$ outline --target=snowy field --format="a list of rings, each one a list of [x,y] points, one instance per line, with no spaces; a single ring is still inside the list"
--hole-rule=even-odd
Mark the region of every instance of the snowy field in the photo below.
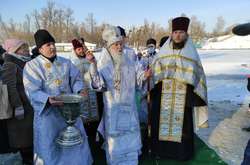
[[[245,49],[250,49],[250,35],[244,36],[239,36],[231,34],[230,35],[226,35],[214,38],[211,38],[206,41],[202,47],[204,49],[210,50],[211,49]]]
[[[241,103],[248,97],[248,93],[246,87],[247,79],[247,75],[250,74],[250,50],[200,50],[199,52],[204,69],[207,77],[208,91],[208,96],[209,100],[227,100],[236,101]]]
[[[247,80],[247,75],[250,74],[250,50],[199,50],[199,52],[204,69],[207,76],[209,107],[209,123],[210,127],[207,129],[203,129],[198,131],[199,136],[211,147],[229,164],[236,165],[240,165],[243,158],[245,147],[250,136],[250,134],[241,130],[241,127],[250,126],[250,114],[247,113],[248,105],[250,102],[250,95],[246,88]]]

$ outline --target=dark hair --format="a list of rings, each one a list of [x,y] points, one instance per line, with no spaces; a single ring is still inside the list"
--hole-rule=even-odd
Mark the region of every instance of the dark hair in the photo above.
[[[126,37],[126,34],[125,29],[119,26],[116,27],[120,30],[121,36]]]
[[[83,45],[85,41],[83,37],[80,38],[80,39],[82,43]]]
[[[3,57],[3,55],[6,51],[0,44],[0,64],[1,66],[4,62]]]
[[[38,48],[43,47],[41,46],[47,43],[52,42],[56,43],[55,42],[55,39],[53,37],[47,30],[43,29],[39,29],[34,35],[35,43],[36,43],[36,47]]]
[[[39,55],[40,53],[39,54],[39,49],[36,47],[34,47],[31,51],[32,54],[31,57],[33,59]]]
[[[152,44],[156,46],[156,40],[152,38],[151,38],[147,40],[146,45]]]
[[[165,36],[161,38],[159,45],[159,47],[162,47],[167,40],[168,40],[169,36]]]

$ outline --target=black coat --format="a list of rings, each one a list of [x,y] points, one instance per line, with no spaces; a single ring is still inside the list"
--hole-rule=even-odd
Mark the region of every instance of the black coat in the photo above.
[[[196,106],[205,106],[206,104],[200,97],[193,92],[194,88],[194,87],[188,84],[187,87],[186,91],[186,95],[184,115],[182,133],[182,142],[180,143],[169,141],[163,141],[159,140],[159,131],[160,111],[161,107],[162,87],[162,82],[158,82],[160,83],[156,84],[152,91],[151,90],[150,96],[152,100],[151,109],[151,117],[149,121],[151,125],[151,137],[150,142],[152,155],[156,157],[166,158],[170,158],[178,160],[187,160],[191,158],[192,158],[194,151],[194,137],[193,118],[192,113],[193,115],[193,107]]]
[[[3,55],[6,51],[3,49],[1,45],[0,46],[0,65],[2,65],[4,61],[3,59]]]
[[[14,115],[14,110],[16,107],[23,106],[24,108],[24,119],[19,120],[14,117],[14,116],[10,119],[7,120],[7,122],[8,138],[10,147],[15,148],[19,148],[30,147],[32,146],[33,138],[33,110],[31,105],[25,93],[24,87],[23,84],[23,70],[25,63],[25,62],[11,55],[7,54],[6,54],[4,58],[4,63],[2,69],[0,73],[4,84],[7,84],[9,97],[9,101],[12,108]]]
[[[248,77],[248,81],[247,88],[249,92],[250,90],[250,77]]]

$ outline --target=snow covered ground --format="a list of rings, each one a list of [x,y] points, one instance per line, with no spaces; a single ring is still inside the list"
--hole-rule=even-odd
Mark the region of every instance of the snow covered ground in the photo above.
[[[229,164],[236,165],[240,165],[243,158],[245,147],[250,136],[250,133],[242,131],[241,128],[246,126],[250,126],[250,114],[247,113],[248,105],[250,102],[250,95],[246,88],[247,80],[247,75],[250,74],[250,50],[199,50],[200,55],[205,72],[207,76],[209,107],[209,121],[210,127],[207,129],[202,129],[198,131],[198,135],[224,159]]]
[[[247,79],[247,75],[250,74],[250,50],[199,50],[200,57],[207,77],[208,91],[208,96],[209,100],[231,100],[236,101],[240,103],[248,97],[248,93],[246,87]]]
[[[239,36],[231,34],[229,35],[221,36],[216,38],[212,38],[208,39],[204,45],[201,47],[204,49],[250,49],[250,35],[246,36]]]

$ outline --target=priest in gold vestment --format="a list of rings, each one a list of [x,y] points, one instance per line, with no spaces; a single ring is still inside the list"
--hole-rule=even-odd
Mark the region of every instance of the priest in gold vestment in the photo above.
[[[170,38],[165,43],[156,56],[152,65],[153,75],[152,79],[155,85],[151,92],[151,98],[152,102],[151,107],[151,114],[152,114],[150,123],[151,127],[151,149],[153,155],[165,158],[170,158],[178,160],[186,160],[191,159],[194,153],[194,130],[197,128],[203,128],[208,127],[207,96],[206,78],[203,69],[199,56],[193,43],[187,32],[189,23],[189,19],[185,17],[178,17],[172,20],[172,33]]]

